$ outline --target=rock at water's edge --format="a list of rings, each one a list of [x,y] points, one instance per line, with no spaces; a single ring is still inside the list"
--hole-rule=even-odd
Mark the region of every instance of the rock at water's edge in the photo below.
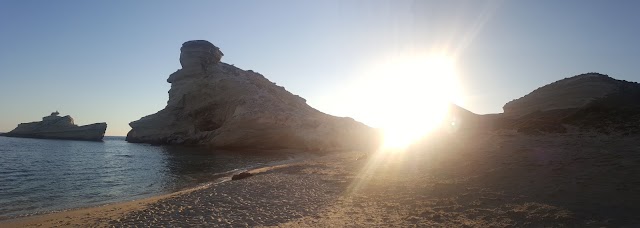
[[[106,131],[107,125],[106,123],[98,123],[81,126],[76,126],[72,117],[67,115],[62,117],[58,116],[59,113],[57,111],[48,116],[44,117],[42,121],[27,123],[21,123],[12,131],[2,134],[2,136],[13,137],[31,138],[54,139],[76,140],[97,141],[101,141],[103,138]]]
[[[250,177],[254,175],[254,174],[247,172],[243,172],[232,176],[232,180],[238,180]]]
[[[377,131],[350,118],[335,117],[321,112],[307,105],[305,99],[291,93],[257,73],[252,71],[246,71],[219,61],[223,55],[219,48],[207,41],[200,40],[185,42],[181,48],[180,61],[182,68],[170,75],[167,80],[171,85],[167,105],[163,110],[130,123],[132,129],[127,136],[127,142],[162,144],[199,144],[227,148],[330,150],[369,149],[376,146],[379,141]]]

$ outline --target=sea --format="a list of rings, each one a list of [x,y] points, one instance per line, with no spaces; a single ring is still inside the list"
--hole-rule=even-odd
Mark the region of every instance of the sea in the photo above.
[[[229,151],[198,147],[159,146],[144,144],[135,144],[126,142],[124,137],[106,137],[100,142],[0,137],[0,219],[4,219],[71,209],[96,206],[139,199],[178,191],[223,180],[233,173],[248,169],[284,162],[295,158],[291,153],[271,151]]]

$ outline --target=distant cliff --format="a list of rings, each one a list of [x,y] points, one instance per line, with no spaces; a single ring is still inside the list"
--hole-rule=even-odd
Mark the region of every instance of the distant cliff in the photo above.
[[[54,139],[79,140],[98,141],[102,140],[104,136],[107,127],[107,123],[97,123],[88,125],[80,126],[75,125],[72,117],[67,115],[63,117],[58,116],[59,112],[55,112],[50,115],[42,118],[44,119],[38,122],[24,123],[19,124],[15,129],[9,132],[2,134],[2,136],[13,137],[35,138]]]
[[[507,103],[503,106],[504,113],[511,116],[520,116],[540,111],[547,111],[557,109],[579,108],[584,106],[597,99],[602,98],[617,91],[624,82],[598,73],[587,73],[563,79],[541,87],[522,97],[511,101]]]
[[[256,72],[243,70],[220,61],[223,55],[219,48],[204,40],[187,41],[181,47],[180,62],[183,68],[170,75],[167,80],[171,85],[167,106],[158,112],[130,123],[132,129],[127,136],[127,141],[137,143],[168,144],[194,144],[209,145],[214,147],[270,149],[279,148],[313,150],[371,149],[379,142],[377,131],[350,118],[336,117],[321,112],[309,106],[304,99],[287,91]]]
[[[563,79],[537,89],[521,98],[512,101],[504,105],[504,113],[496,124],[500,128],[514,128],[526,133],[554,132],[559,133],[567,132],[567,127],[575,127],[582,130],[591,130],[604,133],[640,134],[640,84],[612,78],[606,75],[597,73],[587,73]]]

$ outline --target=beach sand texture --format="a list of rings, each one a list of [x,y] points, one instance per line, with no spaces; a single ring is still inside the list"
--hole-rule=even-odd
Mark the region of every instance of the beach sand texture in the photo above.
[[[366,156],[361,152],[336,152],[294,163],[252,170],[256,175],[245,179],[212,184],[167,195],[130,202],[2,221],[1,227],[245,227],[275,226],[282,227],[529,227],[553,226],[557,227],[630,226],[640,224],[640,219],[636,216],[640,211],[640,144],[637,137],[623,137],[584,133],[538,136],[529,136],[511,133],[457,135],[404,153],[371,153]]]

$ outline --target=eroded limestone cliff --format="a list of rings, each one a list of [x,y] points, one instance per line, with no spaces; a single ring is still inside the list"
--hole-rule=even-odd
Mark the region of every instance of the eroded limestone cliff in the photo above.
[[[158,112],[130,123],[132,129],[127,136],[127,141],[137,143],[168,144],[200,144],[228,148],[245,148],[268,149],[283,148],[290,149],[323,150],[366,149],[375,147],[379,141],[377,131],[350,118],[335,117],[321,112],[309,106],[304,99],[287,91],[256,72],[243,70],[220,61],[223,55],[219,48],[204,40],[187,41],[182,45],[180,57],[182,68],[170,75],[167,80],[171,85],[167,106]]]

